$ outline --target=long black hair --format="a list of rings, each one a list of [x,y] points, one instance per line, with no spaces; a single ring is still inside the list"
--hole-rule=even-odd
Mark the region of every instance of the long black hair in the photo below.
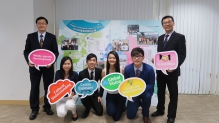
[[[73,71],[73,66],[72,59],[68,56],[64,56],[61,61],[60,66],[60,75],[61,79],[64,79],[65,72],[63,68],[63,66],[65,62],[65,61],[70,60],[71,64],[71,67],[69,71],[69,75],[73,80],[74,76]]]
[[[106,70],[106,74],[109,74],[109,70],[110,66],[108,59],[109,55],[111,54],[115,56],[116,60],[116,62],[114,66],[115,68],[115,72],[120,72],[120,66],[119,57],[117,53],[118,52],[112,51],[111,50],[108,54],[107,59]]]

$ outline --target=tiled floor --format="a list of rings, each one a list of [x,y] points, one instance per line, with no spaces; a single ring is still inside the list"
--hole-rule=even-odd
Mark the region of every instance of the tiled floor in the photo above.
[[[219,96],[209,95],[179,95],[178,109],[177,113],[177,117],[175,123],[219,123]],[[31,111],[28,106],[3,105],[0,105],[0,123],[75,123],[114,123],[114,121],[108,116],[107,116],[105,111],[104,110],[104,115],[100,117],[96,116],[94,113],[90,113],[89,117],[85,119],[80,118],[76,121],[72,121],[71,118],[71,112],[69,112],[65,118],[60,118],[56,116],[58,115],[49,116],[47,115],[40,109],[38,116],[35,120],[31,121],[28,118]],[[137,117],[133,120],[131,120],[127,119],[125,113],[123,115],[120,121],[116,122],[119,123],[143,123],[142,119],[141,110],[140,108],[137,115]],[[166,123],[167,118],[166,117],[166,112],[164,116],[155,117],[157,118],[150,117],[152,123]],[[79,116],[83,111],[83,106],[79,106],[77,107],[78,111]],[[150,114],[156,110],[156,107],[151,107],[150,110]],[[53,111],[55,111],[55,106],[52,106]],[[166,99],[166,103],[170,100]]]

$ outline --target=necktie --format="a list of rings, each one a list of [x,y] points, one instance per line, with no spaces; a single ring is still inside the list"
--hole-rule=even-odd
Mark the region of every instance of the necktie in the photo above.
[[[42,49],[43,43],[43,35],[40,35],[40,43],[39,43]]]
[[[165,40],[163,42],[163,50],[165,48],[168,41],[168,36],[170,35],[166,35],[165,38]]]
[[[136,69],[136,77],[139,77],[141,71],[138,69]]]
[[[90,74],[90,79],[93,80],[93,72],[94,74],[93,70]]]

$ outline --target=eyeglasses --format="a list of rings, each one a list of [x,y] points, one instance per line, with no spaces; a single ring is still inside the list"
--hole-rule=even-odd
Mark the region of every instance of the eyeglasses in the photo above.
[[[138,59],[144,57],[141,55],[137,55],[139,56],[131,56],[135,59]]]
[[[166,25],[172,23],[170,22],[174,22],[170,20],[171,21],[163,22],[163,25]]]
[[[37,23],[37,25],[48,25],[45,23]]]

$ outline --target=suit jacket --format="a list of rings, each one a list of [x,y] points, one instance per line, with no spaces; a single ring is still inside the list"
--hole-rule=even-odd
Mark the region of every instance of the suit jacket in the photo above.
[[[158,52],[171,51],[176,51],[178,55],[178,67],[171,73],[167,73],[170,74],[177,76],[180,76],[180,67],[181,65],[184,61],[186,57],[186,52],[185,37],[184,35],[177,33],[174,31],[168,41],[165,48],[163,48],[163,43],[165,34],[164,34],[160,36],[159,35],[158,41],[158,45],[157,50]],[[159,70],[157,70],[157,74],[159,74],[162,72]]]
[[[79,72],[79,81],[81,81],[85,78],[90,79],[89,72],[88,73],[88,68],[86,69],[82,70],[84,71]],[[102,77],[101,79],[101,75],[102,69],[98,68],[95,68],[95,79],[98,83],[98,81],[101,81]],[[98,89],[94,92],[93,96],[96,97],[100,96],[101,98],[103,95],[103,91],[104,91],[102,87],[100,85],[100,90],[98,93]]]
[[[38,36],[38,32],[33,32],[35,33],[28,34],[26,41],[25,48],[23,52],[25,59],[28,65],[29,59],[28,61],[28,57],[29,53],[33,51],[33,50],[40,49],[41,49],[40,45],[39,44]],[[50,33],[46,32],[44,40],[42,49],[44,49],[49,50],[55,54],[57,60],[58,54],[59,56],[57,41],[55,35],[54,35]],[[40,70],[46,72],[54,72],[54,68],[52,63],[52,66],[49,68],[44,67],[40,67]],[[29,72],[31,73],[35,73],[39,71],[34,67],[29,67]]]
[[[146,90],[145,90],[147,94],[149,94],[151,96],[153,95],[154,89],[155,79],[155,75],[153,67],[145,63],[142,63],[143,67],[143,68],[140,74],[139,78],[143,79],[145,81],[146,85]],[[136,77],[135,74],[134,65],[133,63],[128,65],[127,65],[124,70],[124,75],[125,79],[127,79],[132,77]]]

